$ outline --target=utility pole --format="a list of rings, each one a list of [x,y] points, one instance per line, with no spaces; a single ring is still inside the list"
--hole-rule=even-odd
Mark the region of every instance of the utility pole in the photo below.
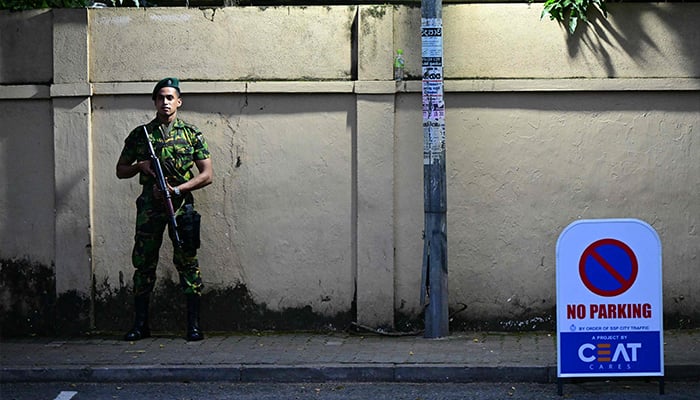
[[[424,217],[425,217],[421,304],[425,309],[425,338],[439,338],[449,335],[446,213],[447,209],[446,191],[445,124],[445,106],[443,92],[443,57],[442,0],[422,0],[421,5],[422,73],[422,101],[424,144]]]

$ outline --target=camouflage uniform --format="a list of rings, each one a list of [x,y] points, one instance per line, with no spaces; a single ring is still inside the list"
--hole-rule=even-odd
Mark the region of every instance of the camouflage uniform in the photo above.
[[[154,177],[141,173],[138,180],[144,189],[136,201],[137,210],[135,243],[132,254],[132,262],[135,269],[133,277],[135,296],[150,294],[153,290],[156,278],[156,269],[165,228],[168,224],[168,216],[163,200],[155,198],[153,190],[156,181]],[[160,160],[164,174],[169,184],[175,186],[190,180],[194,176],[192,169],[195,160],[201,160],[210,158],[208,146],[201,132],[194,126],[177,119],[168,126],[161,124],[155,119],[146,125],[156,154]],[[195,249],[184,250],[174,245],[173,262],[179,274],[181,287],[186,295],[201,295],[202,283]],[[143,128],[140,126],[128,134],[120,157],[130,162],[148,160],[150,156]],[[181,196],[173,196],[172,201],[177,215],[182,215],[185,205],[193,205],[194,200],[191,193],[185,193]],[[174,240],[173,233],[168,228],[170,239]]]

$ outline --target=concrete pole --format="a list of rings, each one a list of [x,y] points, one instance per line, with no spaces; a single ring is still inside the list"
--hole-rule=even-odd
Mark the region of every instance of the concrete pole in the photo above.
[[[442,28],[442,0],[421,0],[422,75],[422,100],[424,143],[424,212],[425,218],[423,268],[423,280],[421,303],[425,308],[425,338],[439,338],[449,335],[446,215],[447,207],[446,193],[445,140],[445,106],[443,92],[443,51]]]

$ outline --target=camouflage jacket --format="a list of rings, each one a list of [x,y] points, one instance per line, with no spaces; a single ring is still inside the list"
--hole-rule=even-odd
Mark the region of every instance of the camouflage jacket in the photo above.
[[[198,128],[179,119],[172,122],[170,126],[163,129],[156,118],[145,125],[157,157],[160,159],[164,174],[169,183],[174,186],[190,180],[194,175],[192,168],[196,160],[210,159],[209,146]],[[130,132],[125,141],[120,157],[130,162],[149,160],[150,156],[144,132],[143,126],[139,126]],[[155,178],[140,172],[139,181],[141,185],[148,186],[155,184]]]

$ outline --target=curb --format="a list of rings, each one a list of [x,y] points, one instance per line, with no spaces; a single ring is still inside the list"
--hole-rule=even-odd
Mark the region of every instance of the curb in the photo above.
[[[511,366],[477,367],[466,365],[444,364],[349,364],[251,365],[242,364],[238,365],[205,365],[191,366],[175,365],[171,366],[151,365],[126,366],[122,365],[93,367],[89,366],[72,366],[52,368],[17,367],[3,367],[0,371],[0,383],[43,382],[199,382],[289,383],[302,382],[407,382],[422,383],[517,382],[552,383],[557,381],[557,366]],[[700,365],[665,366],[665,379],[675,381],[696,381],[700,379]]]
[[[156,365],[121,366],[70,366],[61,368],[3,367],[0,371],[0,382],[5,383],[30,382],[60,382],[64,381],[77,382],[214,382],[219,381],[257,383],[332,382],[416,382],[420,383],[475,382],[535,382],[544,383],[553,382],[557,369],[549,367],[476,367],[463,365],[433,364],[426,365],[374,364],[329,364],[319,365],[303,364],[301,365],[229,365],[170,366]]]

